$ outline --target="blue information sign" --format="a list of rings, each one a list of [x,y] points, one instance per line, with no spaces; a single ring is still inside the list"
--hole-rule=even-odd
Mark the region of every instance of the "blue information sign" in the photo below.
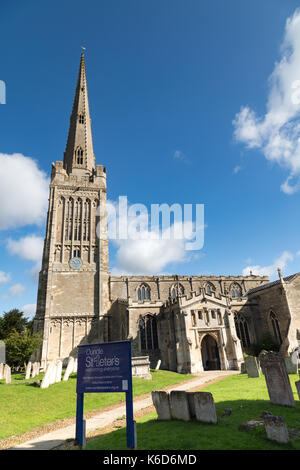
[[[77,391],[76,433],[76,439],[82,446],[83,438],[83,411],[84,393],[126,392],[126,411],[127,433],[127,447],[132,448],[136,447],[135,438],[133,415],[132,380],[131,351],[131,341],[117,341],[119,342],[100,343],[88,345],[78,345]]]
[[[115,342],[87,345],[79,345],[78,350],[77,393],[106,392],[128,392],[129,378],[131,375],[131,345],[129,341],[123,341],[121,342]]]

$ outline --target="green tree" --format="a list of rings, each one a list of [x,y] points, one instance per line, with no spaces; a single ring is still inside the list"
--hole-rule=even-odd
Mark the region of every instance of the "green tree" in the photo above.
[[[15,330],[12,331],[9,336],[5,339],[6,349],[6,359],[8,364],[12,366],[22,366],[27,363],[33,353],[41,346],[42,342],[42,336],[38,333],[32,334],[29,329],[26,328],[23,332],[19,332]]]
[[[13,309],[7,312],[4,312],[4,315],[0,319],[0,339],[6,339],[14,330],[20,333],[24,331],[29,325],[30,327],[30,322],[27,318],[23,316],[23,312],[17,309]]]

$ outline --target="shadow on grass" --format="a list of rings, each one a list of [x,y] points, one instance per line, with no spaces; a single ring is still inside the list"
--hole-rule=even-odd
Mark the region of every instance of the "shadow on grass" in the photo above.
[[[292,439],[287,445],[282,445],[269,441],[266,436],[264,424],[250,431],[239,430],[239,425],[246,421],[260,418],[262,411],[268,411],[276,415],[282,416],[286,421],[288,428],[296,428],[300,430],[300,405],[298,401],[296,408],[274,405],[266,400],[236,400],[216,403],[218,421],[217,425],[202,423],[195,420],[185,422],[176,420],[168,421],[158,421],[154,412],[143,417],[137,423],[137,429],[138,449],[143,450],[258,450],[300,450],[300,438]],[[124,427],[116,430],[98,437],[89,439],[87,443],[87,450],[126,450],[126,428]],[[232,408],[232,415],[224,415],[224,408]]]

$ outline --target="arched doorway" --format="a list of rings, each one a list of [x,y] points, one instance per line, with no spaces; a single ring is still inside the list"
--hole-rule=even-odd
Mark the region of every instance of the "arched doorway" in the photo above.
[[[221,370],[220,363],[220,359],[218,347],[216,340],[210,335],[206,334],[202,340],[201,347],[201,351],[203,366],[203,370]]]

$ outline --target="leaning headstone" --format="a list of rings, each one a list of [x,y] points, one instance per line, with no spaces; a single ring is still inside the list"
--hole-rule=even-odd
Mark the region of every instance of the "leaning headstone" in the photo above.
[[[73,371],[74,365],[74,357],[70,356],[68,362],[67,366],[63,379],[63,381],[67,381],[68,380],[70,375]]]
[[[56,372],[56,377],[55,382],[57,383],[61,381],[62,369],[62,361],[60,360],[57,361]]]
[[[294,358],[293,354],[292,356],[286,357],[284,358],[287,371],[288,374],[297,374],[298,370],[298,365]]]
[[[171,418],[169,396],[168,392],[158,390],[160,391],[152,391],[152,400],[156,410],[158,416],[158,420],[170,420]]]
[[[73,373],[77,373],[78,364],[78,360],[76,357],[74,360],[73,371]]]
[[[26,367],[25,379],[28,380],[30,377],[32,365],[33,364],[29,361]]]
[[[298,381],[296,381],[295,384],[297,391],[299,399],[300,399],[300,380]]]
[[[195,415],[197,420],[203,422],[216,424],[217,422],[216,408],[215,407],[213,396],[210,392],[194,392],[194,397]]]
[[[0,379],[1,381],[4,377],[4,364],[2,363],[0,363]]]
[[[5,364],[6,362],[6,346],[4,341],[0,340],[0,363],[1,363]]]
[[[259,356],[261,366],[266,382],[270,400],[274,404],[282,405],[294,407],[295,403],[290,383],[285,364],[284,358],[281,354],[274,352],[269,352],[263,351]]]
[[[6,363],[5,365],[4,370],[4,377],[6,384],[10,384],[11,382],[11,370],[10,365],[9,367]]]
[[[245,358],[245,365],[247,373],[249,378],[255,378],[260,376],[260,370],[258,362],[256,357],[252,356],[248,356],[246,357]]]
[[[170,399],[170,405],[171,415],[172,419],[176,419],[185,421],[189,421],[190,419],[190,414],[188,401],[188,397],[185,391],[174,390],[170,392],[169,401]]]
[[[49,384],[51,385],[55,383],[56,379],[56,374],[57,368],[56,361],[53,361],[53,366],[52,371],[50,375],[50,382]]]
[[[155,368],[155,370],[159,370],[161,363],[161,359],[159,359]]]
[[[289,436],[287,427],[285,422],[283,418],[279,416],[269,416],[264,418],[265,430],[266,430],[267,438],[278,443],[282,444],[286,444],[289,440]]]
[[[36,377],[38,375],[39,371],[38,369],[39,365],[37,362],[34,362],[33,366],[32,377]]]
[[[50,384],[50,380],[52,376],[53,372],[53,369],[55,365],[53,361],[50,363],[49,363],[47,367],[41,384],[41,388],[43,389],[48,388]]]

